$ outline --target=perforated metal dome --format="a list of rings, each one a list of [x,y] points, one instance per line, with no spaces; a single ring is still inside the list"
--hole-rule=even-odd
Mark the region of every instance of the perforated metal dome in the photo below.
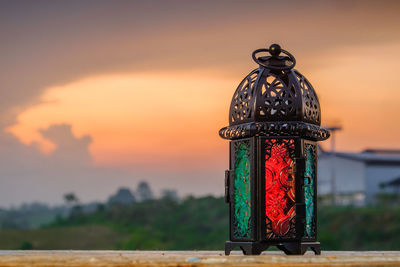
[[[253,58],[259,65],[259,67],[246,76],[239,85],[234,94],[231,103],[229,114],[229,127],[221,128],[220,133],[221,137],[231,139],[257,134],[262,135],[270,135],[275,134],[284,135],[299,134],[317,140],[323,140],[329,137],[329,132],[325,129],[319,127],[321,123],[321,114],[318,98],[310,82],[299,72],[293,68],[296,62],[294,57],[288,52],[280,48],[280,45],[273,45],[268,49],[259,49],[253,52]],[[259,52],[269,52],[271,56],[257,57]],[[281,51],[286,55],[280,56]]]
[[[232,99],[229,117],[229,125],[235,125],[252,121],[257,122],[288,121],[302,121],[311,123],[316,125],[320,125],[320,108],[318,99],[311,85],[304,76],[297,71],[292,69],[288,73],[273,71],[262,67],[254,70],[246,77],[245,77],[236,90]]]

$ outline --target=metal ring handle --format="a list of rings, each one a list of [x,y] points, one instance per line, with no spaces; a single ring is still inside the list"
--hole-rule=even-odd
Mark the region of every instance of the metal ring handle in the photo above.
[[[258,64],[266,68],[276,70],[288,70],[294,67],[296,63],[294,56],[287,51],[283,49],[281,49],[281,52],[287,55],[292,63],[291,65],[287,66],[280,67],[276,66],[265,65],[264,63],[260,62],[258,58],[256,56],[257,53],[264,52],[270,52],[270,49],[265,48],[261,48],[254,51],[253,50],[252,56],[253,60]]]

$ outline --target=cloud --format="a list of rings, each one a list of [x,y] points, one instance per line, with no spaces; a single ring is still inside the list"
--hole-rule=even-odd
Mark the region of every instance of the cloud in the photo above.
[[[119,185],[133,186],[136,181],[131,178],[129,174],[114,170],[103,168],[96,168],[91,163],[92,159],[89,153],[88,146],[90,143],[90,136],[84,136],[77,139],[72,133],[70,125],[63,124],[59,125],[53,125],[46,129],[41,130],[42,135],[55,144],[56,148],[53,153],[49,155],[45,155],[33,144],[28,146],[21,143],[12,136],[8,134],[4,134],[0,136],[0,171],[1,182],[0,193],[0,205],[3,206],[25,202],[38,201],[52,203],[61,203],[63,194],[69,192],[75,192],[84,201],[99,200],[103,199]]]
[[[92,158],[89,152],[88,148],[91,142],[91,137],[87,135],[79,138],[77,138],[72,134],[71,125],[65,124],[61,124],[59,125],[51,125],[49,128],[40,130],[40,132],[44,138],[50,141],[56,145],[56,149],[51,153],[51,159],[58,163],[68,164],[82,166],[89,166],[92,162]]]
[[[209,76],[228,77],[237,82],[256,65],[249,60],[249,55],[255,49],[276,41],[296,55],[299,69],[308,77],[317,89],[324,86],[306,73],[315,70],[325,73],[327,85],[331,79],[339,80],[333,73],[326,73],[326,66],[332,64],[332,51],[348,51],[340,56],[344,58],[368,43],[379,48],[383,44],[396,44],[400,41],[399,1],[285,1],[165,1],[42,1],[2,1],[0,11],[0,32],[2,39],[0,50],[0,129],[16,124],[19,115],[28,109],[42,104],[42,96],[51,88],[68,84],[89,77],[107,74],[145,71],[155,76],[171,71],[194,70],[200,72],[206,69]],[[153,181],[154,188],[174,187],[189,193],[222,192],[223,174],[211,169],[205,163],[202,171],[165,170],[156,166],[147,170],[122,171],[115,168],[103,168],[93,165],[93,157],[90,153],[91,137],[76,136],[70,126],[51,125],[37,133],[55,146],[54,152],[48,155],[42,154],[37,143],[23,144],[11,134],[0,133],[0,205],[35,200],[54,202],[60,201],[63,193],[74,190],[83,201],[104,198],[119,185],[134,186],[137,180],[146,179]],[[376,76],[389,77],[398,76],[396,68],[376,68]],[[382,57],[382,51],[373,49],[374,54],[365,57]],[[184,154],[180,162],[184,164],[193,159]],[[331,111],[339,110],[341,106],[330,102]],[[398,61],[398,56],[389,55],[387,60]],[[363,93],[363,88],[350,88],[355,92]],[[393,114],[397,114],[398,107],[392,104]],[[380,103],[388,103],[382,98]]]
[[[10,134],[4,134],[0,135],[0,171],[1,182],[0,193],[0,205],[2,206],[24,202],[37,201],[52,203],[61,203],[63,194],[71,191],[75,192],[84,200],[93,200],[105,197],[109,189],[104,187],[111,186],[107,181],[106,176],[113,176],[116,172],[112,173],[108,170],[103,170],[93,167],[91,163],[91,157],[88,150],[88,146],[90,143],[90,136],[84,136],[77,139],[72,133],[70,125],[63,124],[61,125],[53,125],[46,129],[41,130],[42,135],[55,144],[56,148],[52,154],[48,155],[44,155],[35,144],[29,145],[25,145],[21,143]],[[124,174],[117,174],[121,175],[118,182],[123,183]],[[103,184],[97,185],[96,179]],[[118,185],[114,184],[113,189]]]
[[[84,77],[104,73],[137,70],[151,70],[155,73],[168,69],[214,68],[219,75],[243,75],[243,70],[254,65],[248,61],[248,54],[254,49],[272,42],[281,42],[285,47],[289,47],[301,58],[306,58],[318,51],[370,42],[389,42],[400,38],[399,23],[397,13],[399,2],[395,1],[376,2],[364,1],[351,2],[343,1],[289,1],[284,4],[280,1],[253,1],[249,3],[242,1],[159,1],[103,1],[81,1],[77,2],[65,1],[5,1],[0,10],[0,32],[2,37],[0,71],[1,88],[0,111],[0,125],[9,125],[15,123],[16,116],[27,107],[38,102],[45,89],[52,86],[64,84]]]
[[[66,193],[75,192],[82,202],[97,201],[103,201],[119,187],[124,186],[132,188],[136,188],[138,182],[144,180],[148,181],[152,187],[158,192],[165,188],[174,188],[185,194],[201,195],[206,194],[221,194],[223,190],[223,179],[216,179],[221,175],[213,170],[199,170],[194,173],[190,171],[176,171],[160,170],[156,168],[144,170],[132,170],[126,171],[116,168],[109,168],[94,166],[92,157],[89,151],[89,146],[92,138],[88,135],[77,137],[73,134],[71,125],[65,124],[58,124],[39,131],[44,137],[55,145],[55,150],[47,155],[43,154],[35,143],[28,145],[23,144],[11,134],[0,134],[0,141],[0,206],[7,206],[36,201],[52,204],[63,202],[62,196]]]
[[[126,169],[151,168],[156,164],[157,168],[170,169],[199,169],[205,165],[213,169],[222,163],[218,159],[221,154],[225,156],[225,144],[216,133],[226,122],[229,99],[236,81],[210,77],[205,73],[195,73],[190,75],[184,72],[159,74],[155,76],[150,73],[126,73],[122,75],[106,75],[90,77],[70,84],[49,89],[41,99],[42,103],[29,108],[18,116],[18,124],[7,129],[25,143],[38,142],[45,152],[55,148],[36,130],[61,122],[73,123],[75,133],[79,135],[90,134],[93,139],[90,148],[95,164],[103,166],[118,166]],[[223,104],[220,99],[226,99]]]

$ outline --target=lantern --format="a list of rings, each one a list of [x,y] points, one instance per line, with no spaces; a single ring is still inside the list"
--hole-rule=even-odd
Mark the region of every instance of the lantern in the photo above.
[[[317,142],[329,138],[329,131],[320,126],[321,118],[319,102],[316,93],[307,79],[295,69],[295,58],[277,44],[273,44],[267,49],[257,49],[252,53],[253,60],[260,65],[244,78],[233,95],[229,113],[229,126],[223,128],[218,132],[222,138],[230,140],[230,164],[225,176],[225,199],[230,205],[230,241],[225,242],[225,254],[229,255],[232,249],[239,246],[246,255],[259,254],[270,246],[276,246],[287,254],[304,254],[309,247],[317,254],[320,254],[320,243],[316,241],[317,235],[316,215],[317,203]],[[271,55],[265,56],[258,56],[267,52]]]

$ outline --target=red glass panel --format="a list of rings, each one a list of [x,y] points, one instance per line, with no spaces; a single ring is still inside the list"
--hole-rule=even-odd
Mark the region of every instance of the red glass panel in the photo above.
[[[294,165],[294,151],[295,145],[293,139],[267,139],[265,145],[266,156],[265,161],[265,211],[267,228],[266,229],[266,237],[269,239],[278,239],[291,238],[295,236],[295,229],[294,225],[295,215],[295,188]]]

